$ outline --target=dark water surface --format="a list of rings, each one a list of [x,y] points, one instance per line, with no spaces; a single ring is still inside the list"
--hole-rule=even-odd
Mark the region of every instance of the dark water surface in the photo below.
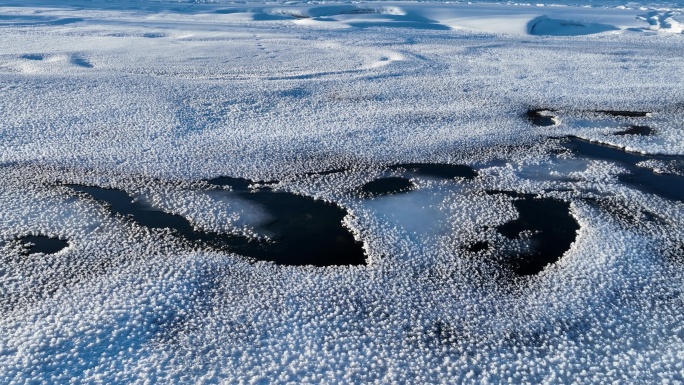
[[[449,179],[460,177],[458,178],[472,179],[477,176],[477,172],[472,168],[468,166],[462,165],[431,163],[408,163],[404,164],[398,164],[389,167],[393,170],[404,169],[425,176]]]
[[[466,249],[471,252],[478,252],[482,251],[487,250],[491,247],[490,246],[489,242],[483,241],[478,241],[468,245]]]
[[[221,177],[206,181],[214,187],[210,191],[243,199],[261,208],[272,219],[255,229],[272,237],[271,241],[261,241],[237,235],[197,231],[187,219],[179,215],[169,214],[139,202],[124,191],[91,186],[67,185],[72,189],[106,203],[112,212],[127,217],[148,228],[168,228],[187,241],[279,264],[327,266],[332,265],[365,265],[365,255],[361,245],[341,223],[347,212],[336,205],[285,192],[276,191],[267,185],[274,182],[254,182],[248,179]],[[529,245],[510,259],[511,268],[520,276],[538,274],[545,266],[558,260],[574,242],[579,225],[570,213],[569,203],[553,198],[538,198],[534,195],[502,191],[487,191],[491,194],[508,194],[520,217],[496,228],[506,238],[522,240]],[[576,137],[562,138],[563,145],[580,157],[617,162],[629,171],[618,176],[619,180],[629,186],[673,200],[684,201],[684,176],[654,173],[651,169],[636,166],[640,161],[649,160],[684,162],[684,157],[631,153],[616,147],[592,142]],[[474,169],[462,165],[406,163],[389,166],[389,169],[442,178],[473,178],[478,175]],[[402,177],[387,177],[368,182],[360,188],[362,194],[373,197],[412,191],[415,186],[409,179]],[[36,242],[36,252],[57,252],[50,249],[39,249],[43,243],[52,243],[58,252],[67,242],[43,237]],[[478,242],[468,247],[473,253],[491,248],[488,242]],[[222,190],[218,186],[229,186],[231,191]]]
[[[387,177],[385,178],[381,178],[364,184],[361,188],[361,192],[370,197],[375,197],[400,193],[407,192],[413,189],[414,185],[410,180],[400,177]]]
[[[518,212],[518,218],[496,227],[501,234],[510,239],[520,239],[521,232],[526,231],[532,232],[530,236],[525,238],[531,243],[531,252],[514,255],[510,261],[512,269],[519,275],[533,275],[539,273],[546,266],[557,261],[570,247],[576,237],[579,225],[575,219],[570,213],[570,203],[553,198],[538,198],[533,194],[521,194],[513,192],[493,191],[487,193],[503,193],[515,198],[513,204]]]
[[[540,109],[530,109],[526,112],[525,116],[531,123],[537,126],[545,127],[548,126],[552,126],[556,124],[554,117],[550,116],[543,115],[542,112],[549,112],[552,110]]]
[[[548,114],[554,111],[553,109],[531,108],[525,113],[524,117],[534,125],[542,127],[552,126],[557,124],[555,117]],[[614,117],[628,117],[632,118],[647,117],[650,112],[636,111],[602,110],[594,110],[589,112],[607,115]],[[650,135],[651,131],[650,127],[644,126],[631,126],[630,129],[616,135]]]
[[[628,169],[629,173],[621,174],[617,177],[620,181],[641,191],[654,194],[670,200],[684,201],[684,177],[678,175],[654,173],[651,169],[636,166],[637,163],[645,160],[678,161],[684,160],[683,156],[659,155],[654,155],[631,153],[617,147],[597,143],[575,137],[568,137],[565,146],[578,155],[594,159],[604,160],[616,162]]]
[[[39,235],[32,235],[19,238],[18,240],[27,247],[26,254],[34,254],[38,253],[49,254],[53,254],[58,252],[65,248],[69,245],[67,241],[58,238]]]
[[[595,112],[605,114],[616,117],[647,117],[649,113],[650,112],[638,111],[631,111],[609,110],[597,110],[593,112]]]
[[[289,193],[273,191],[270,187],[252,190],[247,188],[252,182],[244,179],[232,178],[217,178],[208,182],[216,185],[231,186],[234,190],[225,194],[233,194],[257,204],[273,219],[257,229],[270,233],[273,241],[260,241],[236,235],[195,230],[190,222],[182,216],[166,213],[135,201],[129,194],[121,190],[79,185],[67,185],[74,190],[87,194],[95,199],[106,203],[113,212],[130,218],[142,226],[150,228],[170,228],[179,236],[191,242],[208,246],[262,260],[272,261],[278,264],[327,266],[336,265],[365,265],[365,256],[361,243],[355,241],[352,235],[341,223],[347,212],[336,205]]]
[[[622,136],[626,135],[645,136],[649,136],[651,135],[653,130],[648,126],[638,125],[633,125],[628,128],[628,129],[614,133],[614,135]]]

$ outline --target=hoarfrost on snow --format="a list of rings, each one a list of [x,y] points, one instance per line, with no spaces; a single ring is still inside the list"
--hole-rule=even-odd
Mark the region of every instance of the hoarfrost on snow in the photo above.
[[[684,83],[682,4],[602,2],[531,5],[485,3],[274,3],[10,0],[0,10],[0,340],[0,382],[104,382],[435,383],[528,382],[533,383],[682,382],[684,243],[683,163]],[[240,236],[251,247],[278,245],[278,235],[264,230],[281,219],[273,211],[285,196],[334,207],[342,236],[334,242],[358,243],[365,263],[288,265],[254,260],[238,252],[190,242],[171,224],[153,226],[118,213],[113,205],[78,194],[69,185],[121,192],[135,207],[187,225],[190,233]],[[540,254],[547,236],[560,237],[563,250],[536,260],[533,271],[516,269],[521,259]],[[309,205],[294,205],[292,219],[310,226]],[[31,252],[31,240],[55,239],[51,252]],[[394,180],[401,189],[386,185],[364,194],[364,187]]]

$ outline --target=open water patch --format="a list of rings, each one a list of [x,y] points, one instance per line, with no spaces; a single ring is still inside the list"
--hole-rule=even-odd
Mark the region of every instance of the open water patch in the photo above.
[[[170,214],[141,203],[123,190],[93,186],[68,184],[66,186],[77,192],[84,193],[98,201],[104,202],[111,211],[124,217],[129,218],[144,227],[152,229],[159,229],[168,228],[187,239],[192,241],[201,239],[195,231],[191,223],[185,218],[179,215]]]
[[[21,237],[17,240],[22,244],[23,250],[23,254],[27,255],[40,253],[47,254],[54,254],[69,246],[68,241],[56,237],[52,237],[41,235],[30,235],[28,236]]]
[[[336,168],[338,169],[333,169],[321,171],[308,172],[304,174],[309,176],[314,175],[321,175],[319,176],[331,175],[337,173],[348,171],[347,169],[343,168]]]
[[[609,110],[596,110],[593,112],[609,115],[615,117],[645,117],[649,116],[650,112],[642,111],[631,111]]]
[[[557,124],[557,118],[549,114],[553,110],[543,109],[528,109],[524,117],[534,125],[538,126],[543,127],[553,126]]]
[[[536,108],[529,108],[524,115],[527,120],[535,126],[546,127],[557,125],[559,121],[557,117],[553,115],[554,109]],[[589,113],[593,115],[602,115],[611,117],[611,119],[616,118],[641,118],[650,116],[651,113],[647,111],[609,110],[587,110],[583,113]],[[642,125],[632,125],[627,129],[615,134],[618,135],[637,135],[646,136],[652,134],[652,128]],[[592,126],[600,122],[590,122],[587,123]]]
[[[508,239],[524,240],[530,245],[529,249],[512,255],[508,261],[514,272],[521,276],[534,275],[542,271],[544,267],[559,260],[570,247],[574,241],[580,226],[570,212],[570,203],[550,197],[538,197],[533,194],[522,194],[514,192],[500,191],[488,191],[489,194],[503,193],[514,198],[512,202],[518,213],[518,218],[497,227],[497,231]]]
[[[270,215],[272,220],[258,228],[273,235],[270,240],[258,240],[239,235],[198,230],[183,216],[167,213],[140,202],[122,190],[80,185],[66,185],[75,191],[86,194],[93,198],[106,204],[112,212],[131,219],[142,226],[153,229],[171,229],[174,235],[192,243],[238,254],[258,260],[272,261],[277,264],[326,266],[341,265],[365,265],[365,256],[362,246],[341,223],[347,212],[336,205],[291,193],[275,191],[268,187],[252,189],[253,182],[245,179],[224,177],[208,181],[217,186],[230,186],[232,190],[224,193],[254,202]]]
[[[415,186],[410,180],[402,177],[385,177],[367,183],[362,186],[361,189],[362,194],[368,197],[376,197],[408,192],[412,190]]]
[[[275,191],[271,187],[249,188],[257,183],[244,179],[224,177],[207,181],[216,185],[229,185],[239,197],[259,205],[274,219],[259,228],[275,235],[274,242],[265,243],[257,247],[245,247],[243,254],[259,259],[270,260],[280,264],[325,266],[332,265],[365,265],[365,256],[361,243],[355,240],[349,230],[342,225],[343,218],[347,215],[346,211],[335,204],[287,192]]]
[[[490,249],[491,246],[489,242],[485,241],[478,241],[467,245],[466,250],[470,252],[476,253]]]
[[[255,183],[248,179],[243,178],[223,177],[219,177],[206,181],[210,184],[217,186],[225,186],[229,187],[234,190],[241,191],[245,191],[250,189],[250,186]]]
[[[472,168],[468,166],[462,165],[431,163],[408,163],[404,164],[399,164],[390,166],[390,169],[395,170],[400,170],[404,169],[408,171],[416,173],[420,175],[441,178],[450,179],[457,178],[472,179],[477,176],[477,172]]]
[[[640,136],[650,136],[653,131],[649,126],[641,125],[633,125],[625,130],[620,131],[614,133],[614,135],[621,136],[629,135]]]
[[[681,162],[684,158],[680,156],[643,154],[628,152],[618,147],[598,143],[575,137],[567,137],[564,145],[574,153],[583,157],[600,160],[605,160],[619,163],[630,172],[618,175],[620,181],[641,191],[654,194],[667,199],[684,202],[684,177],[680,175],[657,173],[651,169],[638,166],[638,163],[646,161],[663,161],[667,162],[676,161]]]

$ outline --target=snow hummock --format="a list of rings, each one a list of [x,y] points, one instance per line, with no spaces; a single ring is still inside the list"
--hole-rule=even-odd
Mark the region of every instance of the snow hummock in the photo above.
[[[664,12],[652,11],[644,15],[637,16],[638,19],[650,23],[648,29],[663,32],[684,34],[684,22],[681,21],[681,13],[670,11]]]

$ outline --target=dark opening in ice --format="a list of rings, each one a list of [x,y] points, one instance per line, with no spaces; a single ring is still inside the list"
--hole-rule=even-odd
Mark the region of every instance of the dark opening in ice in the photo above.
[[[552,116],[541,114],[544,112],[548,112],[552,110],[540,109],[528,109],[525,116],[533,125],[545,127],[548,126],[552,126],[556,124],[556,119]]]
[[[97,200],[105,202],[113,212],[130,218],[142,226],[150,228],[168,228],[174,230],[175,234],[191,242],[239,254],[260,260],[272,261],[278,264],[327,266],[336,265],[365,265],[365,255],[361,245],[341,223],[347,212],[336,205],[306,197],[284,192],[276,192],[269,188],[250,190],[246,187],[253,183],[247,180],[234,178],[219,178],[209,182],[219,185],[231,185],[233,192],[225,191],[224,194],[235,194],[260,206],[274,219],[258,228],[272,235],[272,241],[260,241],[241,236],[230,234],[207,232],[194,229],[191,223],[184,217],[167,213],[137,202],[124,191],[91,186],[67,185],[72,189],[89,195]]]
[[[588,141],[577,137],[568,137],[565,146],[570,149],[576,154],[589,158],[616,162],[627,168],[629,172],[618,176],[619,180],[624,183],[645,192],[652,193],[667,199],[684,201],[684,177],[672,174],[658,174],[647,168],[635,166],[638,163],[646,160],[681,161],[684,157],[667,155],[654,155],[631,153],[617,147]]]
[[[649,113],[650,112],[636,111],[630,111],[608,110],[596,110],[595,112],[609,115],[617,117],[647,117]]]
[[[471,252],[478,252],[483,251],[489,249],[490,245],[489,242],[483,241],[478,241],[467,246],[467,250]]]
[[[622,131],[616,132],[614,135],[622,136],[626,135],[649,136],[652,134],[652,130],[650,127],[641,125],[634,125],[632,126],[631,126],[627,129]]]
[[[570,212],[569,203],[553,198],[538,198],[531,194],[524,194],[496,191],[488,193],[506,193],[510,196],[515,197],[513,204],[518,212],[518,218],[496,227],[501,234],[510,239],[520,239],[522,232],[526,232],[525,238],[531,243],[531,251],[514,255],[510,261],[513,270],[520,275],[533,275],[539,273],[546,266],[557,261],[568,250],[575,239],[579,225]]]
[[[462,165],[431,163],[408,163],[404,164],[399,164],[391,166],[390,169],[396,170],[399,169],[405,169],[421,175],[449,179],[458,177],[468,179],[472,179],[477,176],[477,172],[472,168],[468,166]]]
[[[241,191],[248,190],[250,185],[254,183],[253,181],[246,179],[242,178],[224,177],[219,177],[206,181],[212,185],[221,186],[227,186],[232,187],[230,188],[234,190]]]
[[[339,169],[334,169],[321,171],[315,172],[308,172],[304,174],[306,175],[329,175],[341,172],[347,171],[346,169],[342,168],[337,168]]]
[[[400,177],[388,177],[384,178],[381,178],[367,183],[361,187],[361,192],[368,196],[374,197],[406,192],[410,191],[414,186],[410,180]]]
[[[19,238],[18,240],[26,247],[26,254],[37,254],[35,253],[52,254],[57,253],[68,246],[68,241],[54,237],[51,237],[39,235],[32,235]]]

